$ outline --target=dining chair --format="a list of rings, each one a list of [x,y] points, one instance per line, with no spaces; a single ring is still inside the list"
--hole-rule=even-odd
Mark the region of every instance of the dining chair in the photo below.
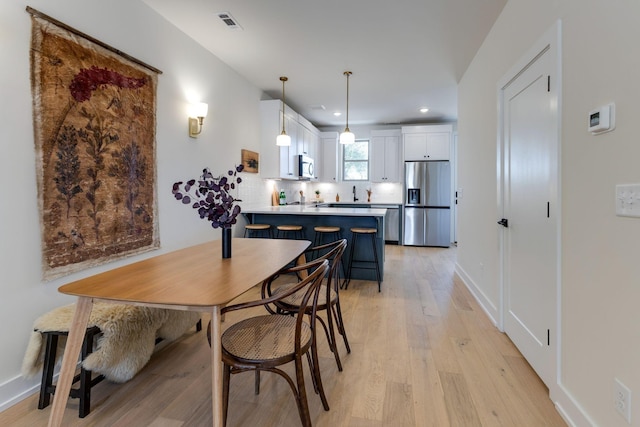
[[[307,263],[282,270],[266,280],[270,280],[282,274],[307,272],[306,277],[284,292],[262,299],[226,306],[220,312],[224,314],[233,311],[272,304],[297,292],[302,292],[301,311],[294,316],[283,314],[269,314],[247,318],[232,325],[221,336],[223,371],[223,418],[226,426],[229,397],[229,387],[231,374],[250,371],[255,371],[257,380],[261,371],[273,372],[283,377],[288,383],[296,399],[297,406],[303,427],[311,427],[311,422],[305,386],[302,358],[306,355],[311,371],[311,375],[316,391],[320,396],[325,410],[330,410],[321,383],[316,346],[312,345],[315,335],[316,306],[318,301],[321,282],[329,268],[329,261],[322,259],[317,259]],[[296,382],[279,367],[294,361]],[[259,391],[259,387],[256,383],[256,395]]]
[[[342,256],[346,249],[347,239],[341,239],[333,242],[309,248],[304,252],[310,256],[316,256],[316,260],[329,260],[330,266],[325,283],[321,285],[318,303],[316,308],[318,312],[326,311],[326,324],[322,317],[318,316],[317,319],[324,329],[330,349],[334,355],[339,371],[343,370],[338,350],[334,324],[340,334],[343,338],[347,353],[351,353],[340,305],[339,292],[339,267],[342,262]],[[270,313],[289,314],[300,312],[302,306],[300,303],[304,294],[298,291],[278,300],[271,306],[265,306]],[[297,283],[287,283],[272,288],[272,282],[264,281],[262,289],[262,297],[276,296],[289,290]],[[306,307],[307,313],[310,307]]]

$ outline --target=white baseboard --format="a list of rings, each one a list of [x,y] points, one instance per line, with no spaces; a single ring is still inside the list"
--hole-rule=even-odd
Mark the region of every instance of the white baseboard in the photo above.
[[[0,412],[1,412],[16,404],[35,393],[39,392],[41,377],[40,375],[30,379],[26,379],[20,375],[0,385]]]
[[[499,316],[498,309],[484,293],[475,283],[462,267],[457,262],[455,265],[455,272],[465,285],[474,297],[480,306],[490,319],[495,326],[497,326]]]
[[[553,393],[550,397],[559,413],[565,421],[570,427],[596,427],[597,425],[594,420],[591,419],[586,412],[560,382],[555,388],[557,393]]]
[[[553,402],[557,411],[560,415],[570,427],[594,427],[598,425],[588,416],[586,412],[576,401],[561,383],[551,388],[551,393],[550,398]],[[497,328],[499,314],[498,309],[476,284],[460,265],[456,263],[455,268],[455,273],[460,278],[477,302],[493,323]]]

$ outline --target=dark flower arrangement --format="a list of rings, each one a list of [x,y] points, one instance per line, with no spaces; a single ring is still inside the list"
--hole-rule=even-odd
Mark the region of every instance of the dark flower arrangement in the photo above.
[[[242,200],[236,199],[229,192],[243,181],[237,174],[244,170],[244,165],[237,165],[234,170],[229,170],[226,176],[214,177],[208,168],[204,168],[199,180],[192,179],[184,183],[180,181],[173,184],[172,192],[175,198],[185,204],[191,204],[193,199],[192,209],[197,209],[201,219],[206,219],[211,222],[212,228],[229,228],[238,221],[236,219],[241,210],[240,206],[234,203]]]

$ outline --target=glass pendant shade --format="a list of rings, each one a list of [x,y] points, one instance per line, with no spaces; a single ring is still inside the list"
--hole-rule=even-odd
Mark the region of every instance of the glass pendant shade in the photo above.
[[[340,134],[339,140],[340,144],[351,144],[355,142],[355,135],[347,128],[345,131]]]
[[[291,137],[285,133],[284,132],[277,136],[276,141],[276,145],[279,146],[290,146],[291,144]]]

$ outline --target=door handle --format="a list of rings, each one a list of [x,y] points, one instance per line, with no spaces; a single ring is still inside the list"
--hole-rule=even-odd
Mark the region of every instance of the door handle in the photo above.
[[[504,218],[501,219],[501,220],[497,222],[498,224],[504,226],[502,227],[508,228],[508,219]]]

